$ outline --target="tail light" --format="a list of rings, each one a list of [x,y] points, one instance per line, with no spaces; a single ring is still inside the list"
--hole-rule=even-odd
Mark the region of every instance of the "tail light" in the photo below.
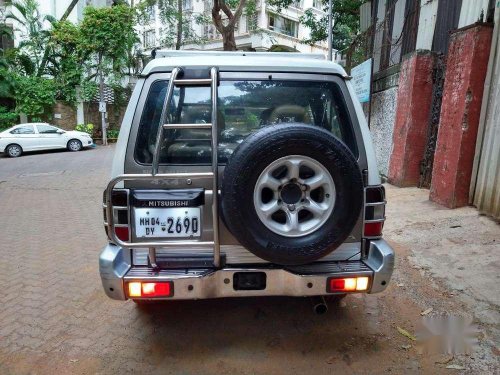
[[[112,195],[112,203],[113,221],[116,237],[123,241],[129,241],[130,237],[128,199],[128,190],[113,190]],[[108,206],[106,191],[103,192],[103,211],[104,223],[106,234],[111,241],[111,238],[108,232],[108,225],[107,204]]]
[[[382,235],[383,226],[385,221],[385,206],[386,202],[385,197],[385,188],[382,186],[378,186],[374,187],[367,187],[365,190],[365,201],[364,224],[364,237],[372,239],[380,238]]]
[[[174,295],[173,291],[174,291],[172,282],[128,282],[128,296],[132,298],[147,298],[170,297]]]
[[[338,278],[329,278],[327,281],[327,292],[333,293],[336,292],[349,292],[364,291],[368,290],[369,282],[369,277],[364,276],[360,277]]]

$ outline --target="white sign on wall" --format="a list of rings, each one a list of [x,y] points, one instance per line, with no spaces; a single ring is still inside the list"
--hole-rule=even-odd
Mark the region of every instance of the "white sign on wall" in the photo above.
[[[371,72],[372,68],[372,59],[369,59],[364,62],[356,66],[351,69],[352,83],[354,87],[355,92],[360,102],[363,103],[370,101]]]
[[[102,101],[103,102],[99,102],[99,112],[104,113],[106,113],[106,102]]]

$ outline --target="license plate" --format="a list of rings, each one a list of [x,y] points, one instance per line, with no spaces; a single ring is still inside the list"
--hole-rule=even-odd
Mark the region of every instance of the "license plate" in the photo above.
[[[200,208],[189,207],[189,208],[134,208],[136,238],[181,238],[200,237],[201,233]]]

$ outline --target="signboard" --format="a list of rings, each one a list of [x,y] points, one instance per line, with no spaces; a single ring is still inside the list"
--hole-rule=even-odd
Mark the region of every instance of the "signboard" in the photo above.
[[[102,101],[103,102],[99,102],[99,112],[104,113],[106,113],[106,102]]]
[[[354,87],[355,92],[360,102],[363,103],[368,102],[370,99],[371,72],[372,68],[372,59],[369,59],[364,62],[351,69],[352,83]]]

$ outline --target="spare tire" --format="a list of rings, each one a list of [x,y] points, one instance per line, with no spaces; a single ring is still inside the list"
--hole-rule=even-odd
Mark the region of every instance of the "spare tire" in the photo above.
[[[225,224],[238,241],[256,256],[273,263],[283,265],[296,265],[309,263],[325,256],[342,244],[350,234],[359,217],[363,202],[363,187],[362,176],[356,159],[346,145],[324,129],[299,123],[287,123],[265,127],[246,138],[236,149],[226,165],[221,186],[221,206]]]

